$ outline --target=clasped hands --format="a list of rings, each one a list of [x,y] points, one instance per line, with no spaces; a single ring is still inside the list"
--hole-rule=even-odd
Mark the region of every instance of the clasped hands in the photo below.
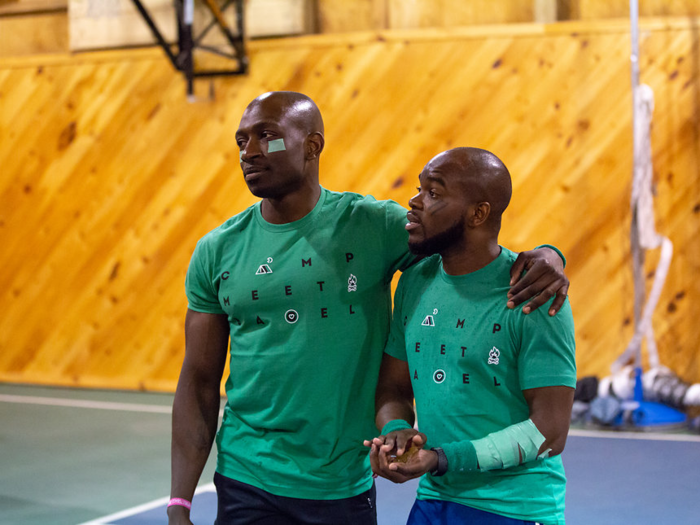
[[[438,465],[438,456],[436,452],[424,449],[427,439],[425,435],[414,429],[402,429],[364,441],[364,445],[370,448],[370,457],[371,467],[375,476],[381,476],[395,483],[402,483],[421,476],[427,472],[434,471]]]

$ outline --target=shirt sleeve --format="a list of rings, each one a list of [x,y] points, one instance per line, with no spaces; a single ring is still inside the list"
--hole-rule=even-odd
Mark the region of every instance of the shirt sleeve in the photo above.
[[[405,280],[403,275],[398,283],[394,298],[394,304],[392,320],[390,332],[385,348],[385,353],[403,361],[407,361],[407,357],[405,343],[405,327],[402,310],[402,304],[404,292]]]
[[[185,284],[185,289],[188,300],[188,307],[192,310],[204,313],[221,314],[225,314],[219,302],[217,291],[214,285],[214,277],[208,260],[206,247],[205,243],[200,240],[197,245],[191,258],[186,277]]]
[[[397,270],[403,271],[409,267],[415,260],[415,256],[409,251],[408,244],[408,233],[405,228],[407,222],[406,209],[394,201],[389,200],[385,202],[386,221],[385,250],[385,260],[388,261],[387,274],[389,282]]]
[[[568,297],[560,311],[554,316],[549,316],[548,312],[551,301],[526,316],[519,313],[522,324],[520,350],[518,359],[519,377],[521,389],[526,389],[553,386],[565,386],[576,388],[575,340],[573,316]]]

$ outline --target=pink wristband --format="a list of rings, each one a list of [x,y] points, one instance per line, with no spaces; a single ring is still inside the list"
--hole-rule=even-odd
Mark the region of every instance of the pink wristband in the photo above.
[[[188,510],[191,509],[191,502],[182,498],[171,498],[168,504],[168,507],[175,505],[182,506],[188,509]]]

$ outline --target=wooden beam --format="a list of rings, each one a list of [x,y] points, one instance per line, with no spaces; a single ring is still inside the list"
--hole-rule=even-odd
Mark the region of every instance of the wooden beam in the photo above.
[[[39,14],[0,17],[0,57],[6,57],[19,56],[24,57],[31,55],[68,52],[68,20],[66,11],[57,11],[55,12],[43,12]]]
[[[59,11],[67,12],[67,6],[68,0],[0,0],[0,16],[9,15],[21,15],[43,13]]]

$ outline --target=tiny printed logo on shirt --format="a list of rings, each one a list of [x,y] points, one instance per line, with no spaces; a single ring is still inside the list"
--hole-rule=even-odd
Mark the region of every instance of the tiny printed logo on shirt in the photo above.
[[[426,317],[421,324],[423,326],[429,326],[434,327],[435,325],[434,317],[431,315],[427,315]]]
[[[355,292],[357,289],[357,277],[352,274],[350,274],[348,281],[348,292]]]
[[[500,351],[494,346],[489,352],[488,364],[498,365],[499,363]]]
[[[293,324],[297,322],[299,318],[298,312],[292,309],[291,309],[286,312],[285,313],[285,319],[289,324]]]
[[[440,369],[439,369],[434,372],[433,377],[434,382],[438,384],[443,383],[446,377],[446,374],[444,370]]]
[[[273,273],[273,272],[269,266],[270,265],[265,264],[261,265],[260,265],[256,273],[256,275],[269,274]]]

